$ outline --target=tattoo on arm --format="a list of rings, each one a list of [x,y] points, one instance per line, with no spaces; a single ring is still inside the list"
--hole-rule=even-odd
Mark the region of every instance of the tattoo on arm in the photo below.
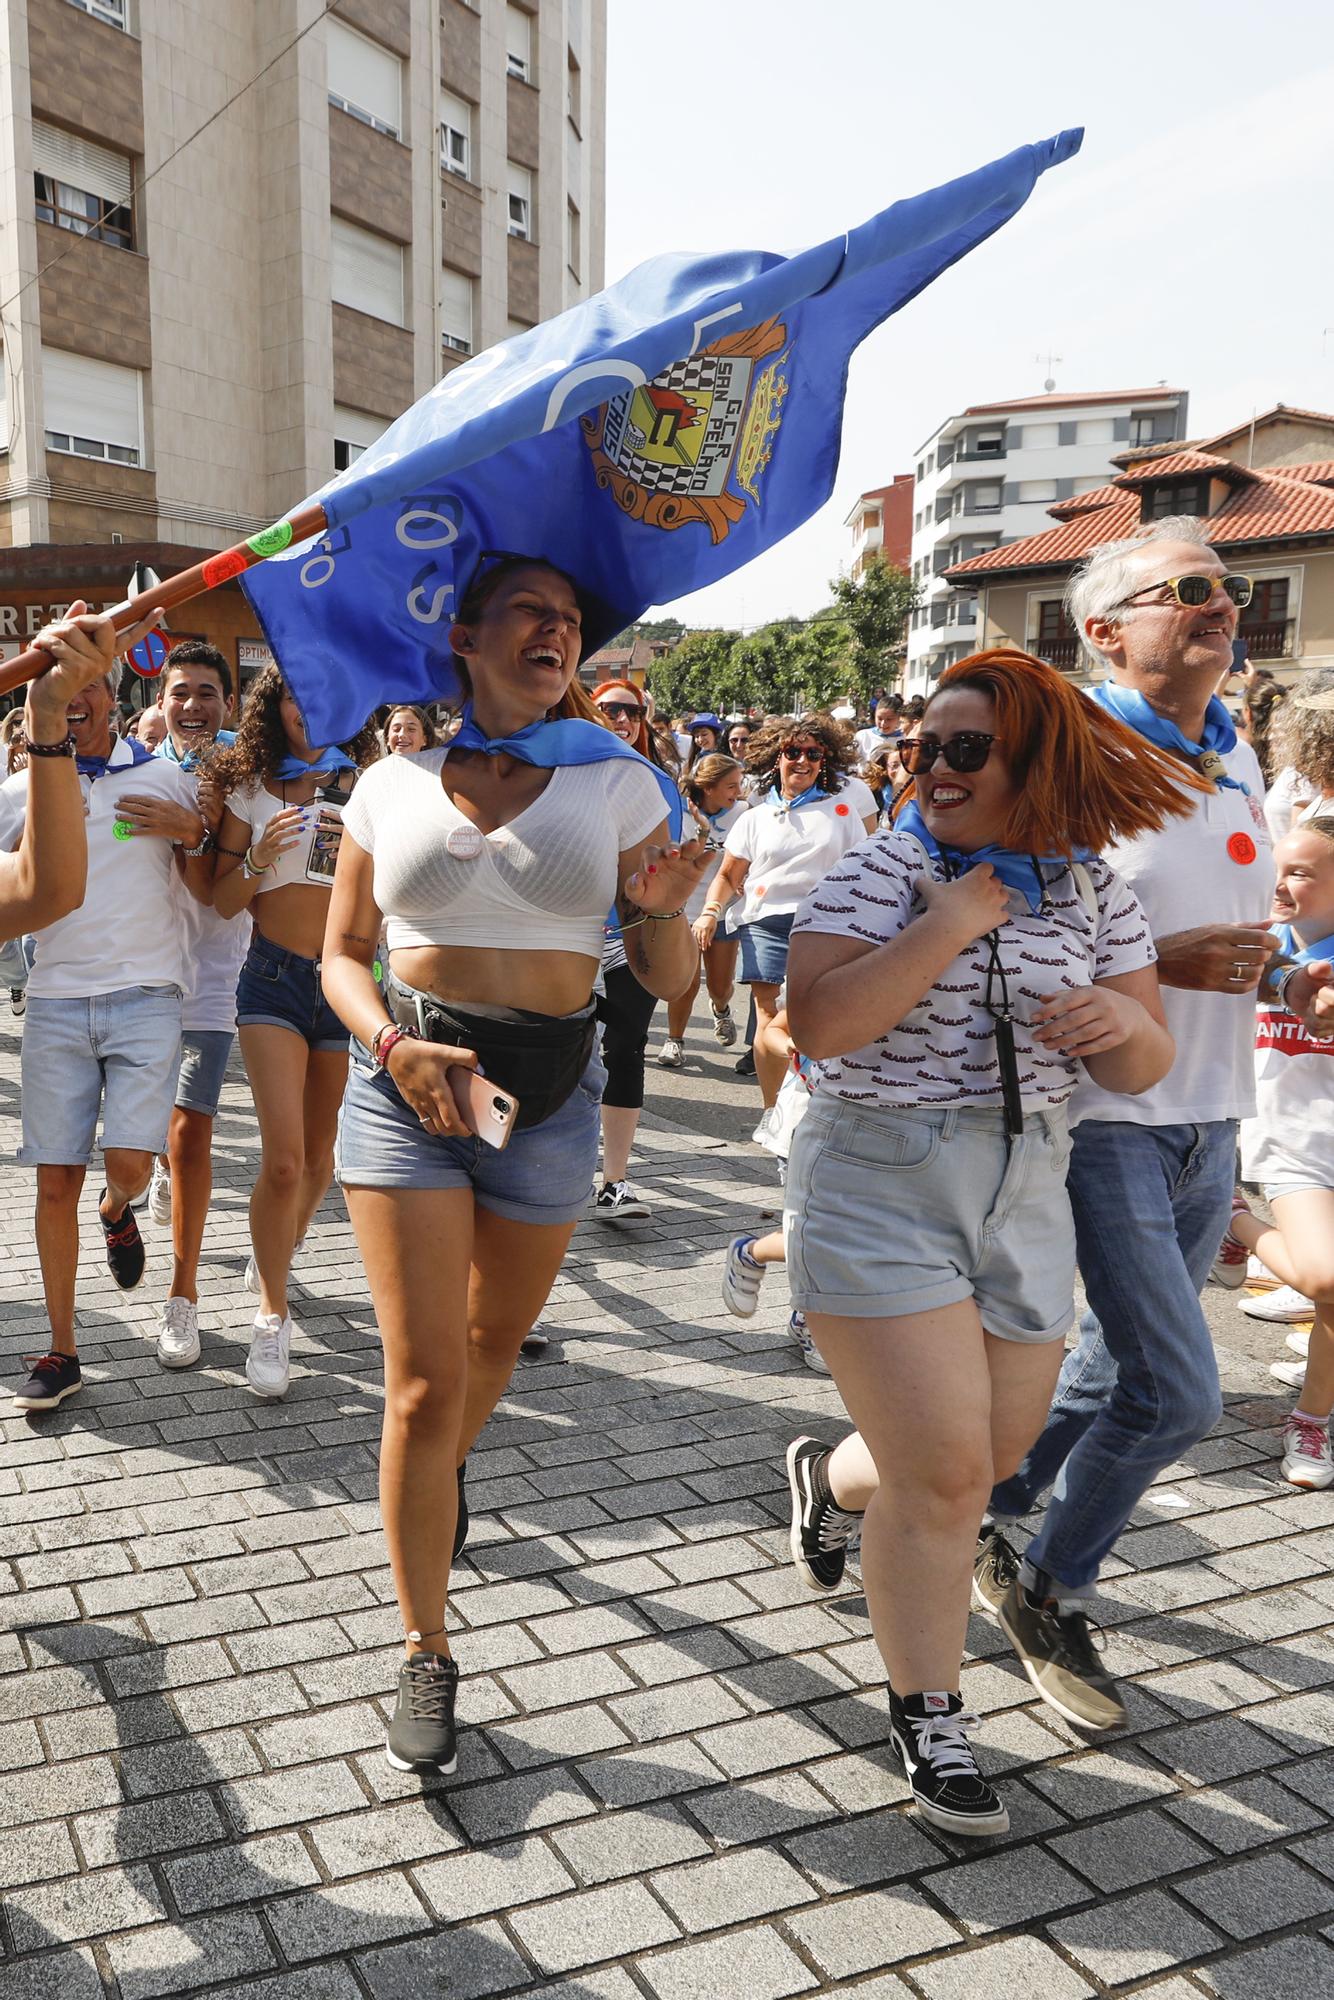
[[[342,942],[364,946],[368,948],[372,947],[375,941],[369,937],[358,934],[344,932],[340,934]]]

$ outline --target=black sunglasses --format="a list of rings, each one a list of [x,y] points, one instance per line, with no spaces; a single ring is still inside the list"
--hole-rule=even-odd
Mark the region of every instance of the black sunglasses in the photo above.
[[[914,776],[930,770],[942,754],[948,767],[958,773],[972,773],[981,770],[987,762],[993,745],[998,739],[993,733],[963,731],[944,742],[928,735],[902,741],[897,750],[902,769]]]
[[[780,756],[787,761],[806,761],[812,763],[821,763],[825,757],[822,749],[814,748],[785,746],[780,752]]]
[[[643,717],[646,711],[642,706],[627,702],[599,702],[598,707],[603,715],[624,720],[633,720]]]

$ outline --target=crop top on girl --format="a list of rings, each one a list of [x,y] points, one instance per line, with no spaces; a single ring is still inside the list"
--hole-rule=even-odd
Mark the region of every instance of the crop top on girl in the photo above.
[[[643,841],[667,816],[662,794],[649,766],[626,759],[557,767],[537,799],[511,822],[481,837],[477,853],[451,853],[449,846],[475,847],[476,828],[446,793],[440,778],[447,747],[385,758],[365,772],[343,814],[344,831],[373,856],[374,899],[386,918],[389,949],[434,945],[576,952],[597,961],[602,952],[604,923],[617,893],[619,854]]]
[[[250,828],[249,846],[253,848],[261,839],[270,821],[285,808],[285,801],[261,783],[257,782],[239,787],[228,796],[227,804],[231,811]],[[317,807],[313,801],[308,808],[310,831],[279,856],[272,870],[263,875],[256,889],[256,898],[280,888],[294,884],[310,885],[306,870],[316,821]]]

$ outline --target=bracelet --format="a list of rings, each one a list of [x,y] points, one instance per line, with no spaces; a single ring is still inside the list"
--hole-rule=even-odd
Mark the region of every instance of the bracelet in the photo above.
[[[245,851],[243,858],[243,873],[247,880],[253,880],[273,870],[275,864],[259,865],[254,858],[253,846]]]
[[[673,912],[656,914],[652,913],[644,913],[628,923],[621,923],[619,927],[622,932],[631,928],[637,927],[649,921],[660,922],[673,920],[684,915],[684,906]]]
[[[723,913],[723,907],[706,904],[701,910],[700,915],[711,917],[716,921],[720,919]]]
[[[244,859],[248,850],[230,850],[215,842],[214,851],[219,854],[228,856],[230,858]]]
[[[373,1038],[370,1051],[374,1063],[380,1070],[386,1070],[389,1055],[401,1039],[421,1040],[421,1035],[415,1027],[405,1026],[391,1020],[381,1026]]]
[[[1283,1008],[1288,1008],[1287,989],[1292,979],[1303,968],[1295,961],[1283,967],[1271,981],[1271,989],[1278,1004]]]
[[[68,733],[64,738],[54,743],[41,743],[25,737],[23,746],[29,756],[44,757],[74,757],[76,753],[75,739],[72,733]]]

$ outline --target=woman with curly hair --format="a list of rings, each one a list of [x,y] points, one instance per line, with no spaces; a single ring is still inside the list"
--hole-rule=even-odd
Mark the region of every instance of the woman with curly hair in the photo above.
[[[736,926],[740,938],[742,983],[751,985],[756,1014],[755,1066],[766,1112],[775,1104],[785,1069],[762,1030],[773,1020],[786,970],[788,938],[798,906],[823,875],[853,846],[876,828],[868,789],[853,777],[855,753],[850,735],[827,714],[771,717],[751,736],[745,768],[756,781],[754,803],[726,835],[723,858],[693,929],[702,953],[709,953],[723,912],[738,896],[744,899]]]
[[[1269,709],[1266,750],[1276,774],[1265,800],[1265,815],[1275,842],[1303,820],[1334,814],[1334,669],[1323,669],[1309,675],[1278,704]]]
[[[236,988],[239,1037],[260,1127],[261,1161],[250,1204],[252,1255],[246,1273],[246,1288],[260,1295],[245,1372],[250,1388],[264,1398],[281,1398],[288,1391],[292,1326],[286,1289],[292,1257],[332,1179],[334,1139],[348,1062],[348,1032],[323,995],[319,964],[338,837],[335,814],[320,809],[320,793],[346,794],[358,771],[378,756],[377,734],[369,724],[345,748],[310,746],[299,709],[276,666],[267,666],[252,683],[235,743],[217,755],[210,770],[229,795],[217,837],[214,907],[224,918],[251,909],[255,933]]]

